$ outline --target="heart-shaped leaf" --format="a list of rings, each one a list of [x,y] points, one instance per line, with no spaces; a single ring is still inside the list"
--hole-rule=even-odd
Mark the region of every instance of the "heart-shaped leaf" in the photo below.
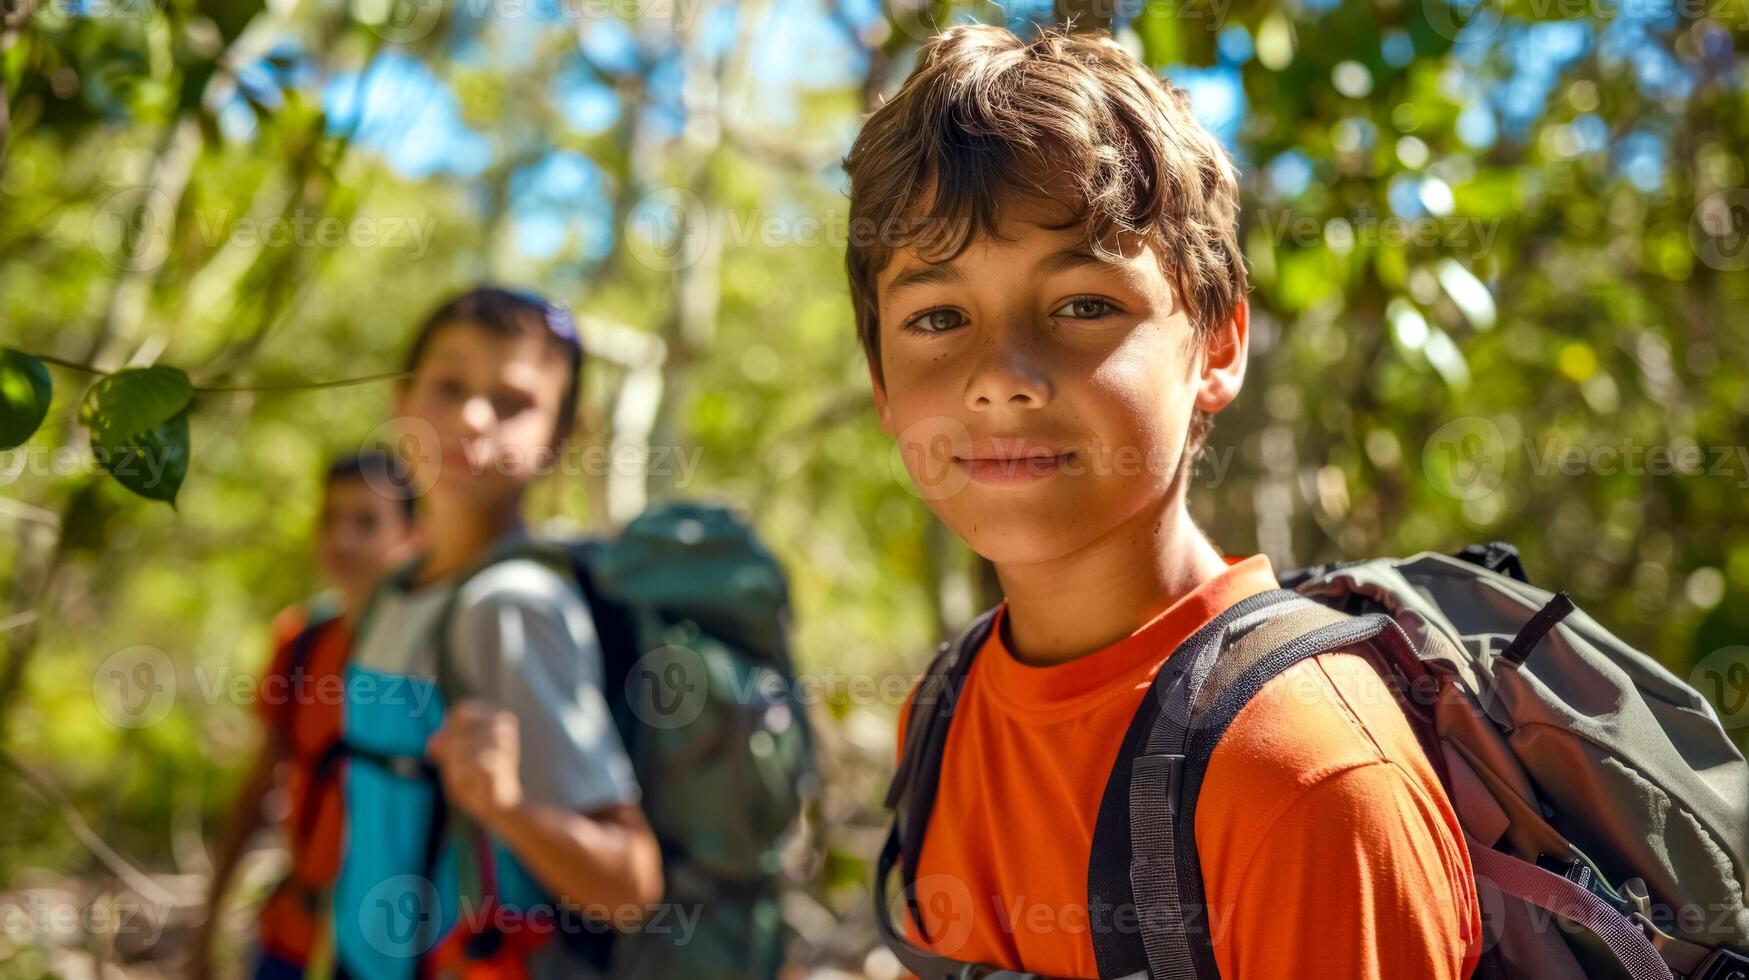
[[[94,385],[81,405],[80,419],[90,428],[92,446],[100,465],[127,488],[145,498],[173,502],[187,469],[189,457],[187,410],[194,391],[184,371],[165,365],[121,370]]]
[[[164,422],[118,442],[100,445],[94,441],[99,463],[127,489],[147,499],[166,501],[174,508],[176,495],[187,473],[190,451],[186,408]]]
[[[81,406],[80,421],[92,429],[94,441],[120,440],[159,425],[184,409],[192,398],[193,390],[186,373],[175,367],[158,365],[141,368],[127,368],[105,377],[91,388]]]
[[[11,349],[0,349],[0,450],[8,450],[21,445],[38,429],[46,415],[52,395],[52,384],[46,368],[39,358]]]

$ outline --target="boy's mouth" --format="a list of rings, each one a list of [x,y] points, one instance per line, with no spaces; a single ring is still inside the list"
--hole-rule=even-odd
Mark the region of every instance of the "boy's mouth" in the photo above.
[[[1029,445],[1013,440],[982,440],[977,442],[964,455],[954,455],[954,464],[966,472],[971,479],[980,483],[994,485],[1011,485],[1027,483],[1059,473],[1076,455],[1074,451],[1053,446],[1033,444]]]

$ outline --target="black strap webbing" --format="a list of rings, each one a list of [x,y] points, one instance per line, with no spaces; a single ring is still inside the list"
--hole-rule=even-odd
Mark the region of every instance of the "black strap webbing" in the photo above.
[[[886,881],[896,866],[899,871],[902,896],[908,913],[921,936],[929,936],[914,891],[924,836],[937,793],[949,731],[973,659],[988,637],[998,611],[994,608],[983,613],[939,652],[920,681],[911,700],[904,750],[885,802],[895,817],[876,863],[875,896],[877,926],[884,941],[906,969],[923,978],[1022,976],[1013,972],[951,960],[918,948],[906,941],[891,917]]]
[[[1220,635],[1188,648],[1186,660],[1156,684],[1149,736],[1129,768],[1129,832],[1132,854],[1129,870],[1139,929],[1150,976],[1158,980],[1189,980],[1218,977],[1194,832],[1198,792],[1214,750],[1233,720],[1264,685],[1298,662],[1323,653],[1369,643],[1384,634],[1402,632],[1389,618],[1379,615],[1353,617],[1289,594],[1227,621]]]

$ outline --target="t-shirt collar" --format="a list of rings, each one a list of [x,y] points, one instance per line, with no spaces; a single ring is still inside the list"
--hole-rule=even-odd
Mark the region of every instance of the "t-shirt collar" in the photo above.
[[[1015,658],[1003,642],[1000,630],[1007,613],[1006,601],[999,608],[992,631],[973,667],[985,675],[993,693],[1013,706],[1028,712],[1081,711],[1151,680],[1161,663],[1186,639],[1232,605],[1252,595],[1278,587],[1269,557],[1260,554],[1243,558],[1227,558],[1228,568],[1196,587],[1127,636],[1102,649],[1065,663],[1047,666],[1030,666]]]

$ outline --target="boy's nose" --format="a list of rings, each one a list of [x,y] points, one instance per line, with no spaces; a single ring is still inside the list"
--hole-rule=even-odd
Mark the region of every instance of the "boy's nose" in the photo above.
[[[981,411],[1003,406],[1022,408],[1041,408],[1049,402],[1052,392],[1049,379],[1037,362],[1036,342],[1025,336],[1026,328],[1003,330],[987,342],[979,353],[966,389],[966,404],[968,408]]]
[[[489,431],[495,419],[495,411],[489,400],[483,397],[474,397],[463,404],[462,419],[465,427],[470,433],[479,434]]]

